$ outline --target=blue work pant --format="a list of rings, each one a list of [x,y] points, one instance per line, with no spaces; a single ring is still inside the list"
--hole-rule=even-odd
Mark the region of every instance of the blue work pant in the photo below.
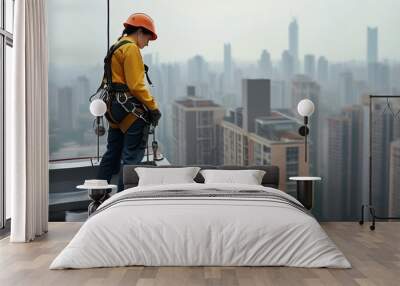
[[[107,144],[107,149],[101,160],[97,176],[98,179],[102,179],[110,182],[112,175],[120,173],[120,169],[125,164],[132,165],[136,165],[141,163],[143,159],[147,142],[147,137],[145,137],[146,129],[148,127],[142,119],[137,119],[128,129],[125,134],[119,129],[110,127],[108,131]],[[126,111],[122,109],[118,102],[113,101],[111,108],[111,113],[114,119],[119,122],[127,115]],[[123,191],[123,177],[121,172],[118,183],[118,192]],[[121,165],[121,158],[122,160],[122,166]]]

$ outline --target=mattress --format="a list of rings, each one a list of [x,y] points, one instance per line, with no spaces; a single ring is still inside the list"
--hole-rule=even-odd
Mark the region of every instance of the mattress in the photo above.
[[[75,236],[50,265],[50,269],[110,267],[139,265],[150,266],[277,266],[351,268],[350,263],[327,235],[316,220],[296,199],[277,189],[254,185],[226,184],[193,184],[184,184],[145,186],[130,188],[113,196],[102,204],[98,209],[82,226]]]

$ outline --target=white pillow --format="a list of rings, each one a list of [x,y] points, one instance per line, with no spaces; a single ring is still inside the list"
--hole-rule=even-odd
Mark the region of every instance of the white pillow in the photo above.
[[[229,183],[242,184],[257,185],[261,185],[263,177],[266,172],[261,170],[220,170],[207,169],[200,171],[205,180],[205,183]]]
[[[197,167],[193,167],[171,168],[154,168],[138,167],[134,169],[138,175],[139,179],[138,186],[156,185],[173,184],[195,183],[194,179],[201,168]]]

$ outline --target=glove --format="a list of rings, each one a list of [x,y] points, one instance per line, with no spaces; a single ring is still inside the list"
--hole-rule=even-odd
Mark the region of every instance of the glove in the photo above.
[[[159,109],[154,109],[156,110],[150,110],[149,119],[150,123],[154,126],[157,126],[159,121],[161,117],[161,113]]]

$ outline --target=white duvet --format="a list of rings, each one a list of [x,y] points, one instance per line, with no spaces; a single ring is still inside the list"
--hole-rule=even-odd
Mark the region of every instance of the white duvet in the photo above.
[[[220,190],[260,190],[284,197],[296,202],[294,198],[276,189],[250,185],[214,184],[195,184],[137,187],[129,189],[115,195],[100,206],[101,211],[88,219],[72,240],[51,264],[49,269],[105,267],[136,265],[155,266],[275,266],[351,268],[348,261],[313,217],[290,205],[254,198],[166,198],[160,198],[126,201],[113,204],[119,198],[133,192],[173,190],[201,190],[213,188]]]

